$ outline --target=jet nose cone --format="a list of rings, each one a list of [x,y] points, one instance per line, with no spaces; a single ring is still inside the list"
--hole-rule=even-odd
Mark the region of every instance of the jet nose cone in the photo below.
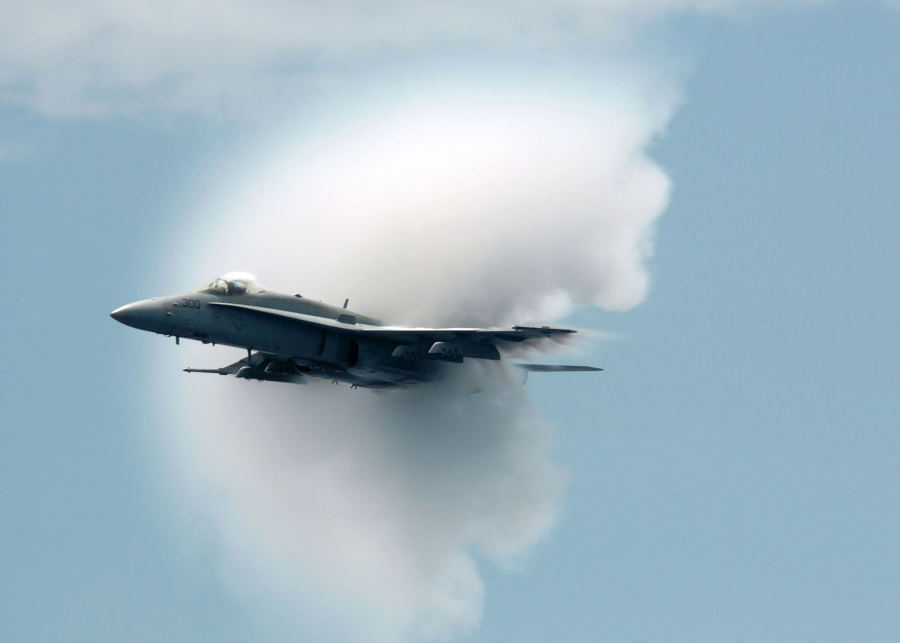
[[[149,329],[155,319],[157,311],[157,306],[150,299],[129,304],[116,309],[110,313],[110,316],[117,321],[129,326],[141,329]]]

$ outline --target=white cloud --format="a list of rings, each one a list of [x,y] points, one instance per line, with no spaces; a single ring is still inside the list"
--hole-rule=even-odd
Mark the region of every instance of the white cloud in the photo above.
[[[196,210],[196,220],[164,245],[173,287],[191,275],[198,282],[233,268],[254,271],[266,286],[340,301],[350,295],[352,308],[396,322],[486,324],[552,320],[574,304],[595,303],[615,310],[634,306],[645,296],[652,225],[667,203],[668,181],[642,150],[665,123],[674,100],[671,95],[651,96],[616,82],[598,85],[590,98],[549,99],[544,91],[442,95],[352,118],[342,117],[316,134],[284,133],[209,182],[215,191]],[[212,523],[223,544],[223,571],[235,588],[264,606],[323,620],[349,640],[445,639],[472,630],[480,621],[484,591],[479,570],[480,558],[514,567],[555,524],[565,475],[550,459],[551,428],[528,401],[516,375],[495,364],[466,363],[455,380],[398,394],[380,394],[327,385],[298,387],[198,376],[173,379],[174,363],[158,379],[181,475],[193,493],[187,514]],[[186,342],[182,365],[220,365],[237,358]]]
[[[322,73],[334,73],[339,67],[361,61],[374,54],[419,52],[449,47],[488,44],[494,47],[544,46],[575,42],[625,39],[643,24],[670,13],[688,11],[719,12],[747,5],[778,5],[780,0],[565,0],[558,2],[454,2],[398,0],[387,2],[306,2],[230,0],[194,3],[161,0],[151,3],[128,0],[88,0],[74,4],[55,0],[6,3],[0,23],[0,98],[31,106],[50,114],[78,114],[117,111],[220,111],[267,101],[285,91],[285,85],[318,82]]]
[[[475,555],[513,566],[554,524],[565,476],[549,459],[550,429],[517,387],[504,386],[476,365],[460,372],[461,380],[406,393],[379,394],[321,383],[299,388],[288,385],[265,385],[221,378],[187,377],[167,392],[167,402],[178,419],[172,427],[191,499],[187,509],[192,519],[215,524],[213,537],[224,545],[223,573],[234,590],[267,610],[280,604],[303,621],[318,619],[350,640],[443,639],[473,629],[480,621],[484,590]],[[192,350],[192,359],[211,359],[210,353]],[[490,387],[489,391],[471,396],[472,386]]]
[[[669,180],[642,150],[666,122],[675,99],[663,91],[638,99],[639,91],[594,79],[597,85],[593,98],[547,98],[539,88],[525,94],[444,95],[323,130],[342,132],[302,141],[282,131],[273,147],[249,159],[222,183],[229,186],[204,205],[203,234],[216,250],[188,270],[199,279],[232,266],[248,266],[273,286],[339,302],[346,296],[357,306],[398,323],[507,324],[558,318],[574,305],[595,305],[614,310],[628,309],[643,300],[648,286],[645,263],[652,251],[652,228],[667,203]],[[210,219],[221,224],[209,230]]]

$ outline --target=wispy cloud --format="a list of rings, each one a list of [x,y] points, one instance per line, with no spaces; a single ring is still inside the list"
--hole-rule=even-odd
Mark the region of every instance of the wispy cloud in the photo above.
[[[395,0],[374,4],[360,0],[336,3],[317,0],[302,2],[231,0],[191,3],[162,0],[155,2],[91,0],[74,4],[49,0],[6,4],[0,24],[0,99],[55,115],[158,111],[219,111],[272,99],[285,90],[285,83],[316,82],[321,76],[376,55],[399,54],[484,45],[519,48],[556,46],[575,42],[622,41],[648,22],[676,12],[726,12],[740,6],[785,4],[785,0],[564,0],[556,2],[455,2]]]

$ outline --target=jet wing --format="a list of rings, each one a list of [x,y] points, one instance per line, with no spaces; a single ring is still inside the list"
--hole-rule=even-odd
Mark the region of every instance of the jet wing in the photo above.
[[[401,344],[417,344],[426,341],[433,342],[445,342],[462,341],[490,344],[516,343],[534,339],[573,334],[576,330],[550,327],[514,326],[508,329],[490,328],[434,328],[387,326],[376,326],[356,323],[354,317],[350,314],[338,319],[333,319],[253,305],[228,302],[210,302],[209,305],[236,308],[259,314],[288,319],[319,327],[340,331],[352,335],[384,339]]]

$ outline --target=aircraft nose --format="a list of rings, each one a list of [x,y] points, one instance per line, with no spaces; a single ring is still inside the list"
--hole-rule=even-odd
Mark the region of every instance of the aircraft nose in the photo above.
[[[145,300],[137,302],[131,303],[116,309],[110,313],[110,316],[117,321],[129,326],[141,329],[148,329],[152,324],[156,316],[157,310],[156,303],[151,300]]]

